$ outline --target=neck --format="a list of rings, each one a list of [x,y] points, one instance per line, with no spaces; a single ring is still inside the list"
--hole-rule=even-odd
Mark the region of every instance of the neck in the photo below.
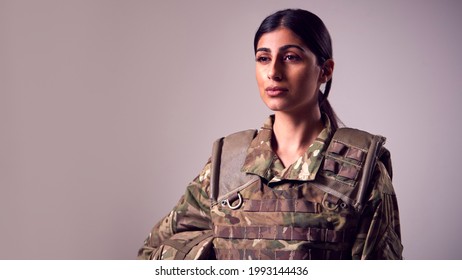
[[[286,166],[297,160],[299,156],[303,154],[311,143],[312,144],[323,128],[323,125],[319,109],[315,110],[312,110],[311,113],[306,113],[302,115],[289,114],[279,111],[275,113],[275,120],[273,128],[274,136],[272,145],[273,149]]]

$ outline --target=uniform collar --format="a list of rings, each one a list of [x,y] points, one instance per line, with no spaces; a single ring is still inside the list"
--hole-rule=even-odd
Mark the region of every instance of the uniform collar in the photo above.
[[[314,180],[324,157],[324,152],[327,146],[332,133],[329,118],[323,114],[322,118],[324,123],[324,127],[313,143],[307,149],[304,154],[300,156],[298,160],[291,165],[283,168],[278,157],[271,148],[271,142],[273,134],[274,115],[271,115],[266,121],[261,129],[251,143],[248,149],[246,159],[242,168],[243,172],[255,174],[265,179],[269,182],[278,182],[284,180],[311,181]],[[280,165],[279,172],[274,171]]]

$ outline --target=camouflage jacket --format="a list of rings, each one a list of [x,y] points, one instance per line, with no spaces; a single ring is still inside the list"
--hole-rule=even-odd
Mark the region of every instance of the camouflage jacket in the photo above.
[[[240,192],[245,203],[242,208],[235,210],[217,205],[211,207],[210,192],[210,160],[196,178],[188,186],[185,193],[171,212],[155,225],[138,254],[138,259],[150,259],[153,253],[163,242],[175,233],[190,231],[212,230],[215,237],[213,241],[214,249],[218,259],[402,259],[402,251],[398,207],[391,179],[383,163],[378,161],[371,179],[366,203],[363,211],[359,213],[341,201],[325,202],[327,194],[315,186],[319,170],[323,162],[325,151],[332,136],[329,121],[325,119],[325,127],[303,155],[290,166],[285,167],[271,148],[272,129],[274,118],[270,117],[251,143],[242,171],[259,176],[259,179]]]

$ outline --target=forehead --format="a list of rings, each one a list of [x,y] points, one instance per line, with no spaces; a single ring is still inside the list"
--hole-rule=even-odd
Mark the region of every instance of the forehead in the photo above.
[[[257,48],[268,48],[272,49],[275,48],[277,49],[282,46],[289,45],[297,45],[303,48],[308,49],[301,39],[293,32],[289,29],[282,27],[270,32],[266,33],[262,35],[257,44]]]

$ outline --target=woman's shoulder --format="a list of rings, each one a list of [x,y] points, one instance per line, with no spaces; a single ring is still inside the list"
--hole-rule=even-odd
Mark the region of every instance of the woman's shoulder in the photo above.
[[[357,162],[359,166],[363,166],[365,168],[374,168],[377,160],[382,161],[389,172],[391,177],[391,168],[390,153],[384,146],[387,137],[377,134],[373,134],[364,130],[348,127],[341,127],[336,130],[331,139],[327,149],[327,153],[336,157],[341,157],[348,161]]]
[[[341,127],[336,130],[331,140],[334,141],[347,144],[366,151],[370,148],[372,144],[382,145],[386,142],[386,137],[378,134],[374,134],[366,131],[355,128],[347,127]]]

